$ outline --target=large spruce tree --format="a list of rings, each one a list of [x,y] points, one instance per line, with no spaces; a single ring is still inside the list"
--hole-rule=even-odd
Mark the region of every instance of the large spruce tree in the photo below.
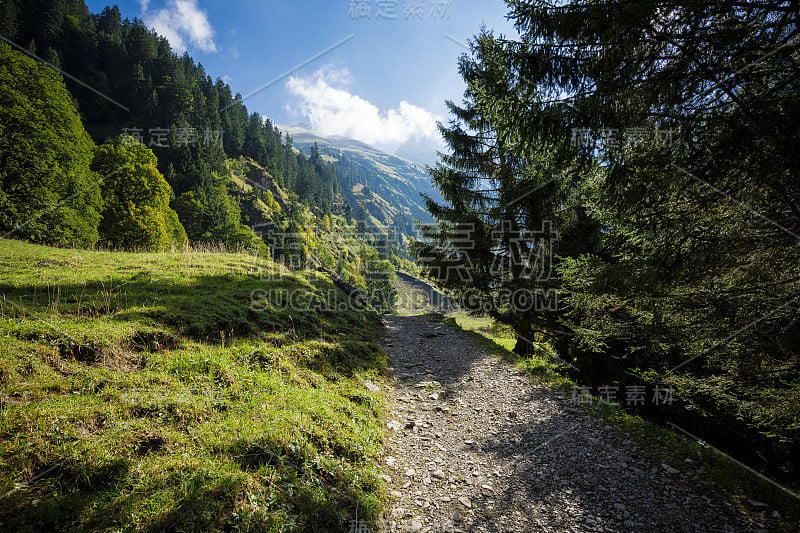
[[[449,205],[430,207],[441,223],[432,235],[441,241],[438,263],[473,266],[478,274],[460,285],[492,294],[502,282],[484,274],[498,253],[514,254],[488,232],[501,220],[520,214],[520,227],[534,231],[542,220],[570,213],[577,225],[560,223],[553,282],[559,291],[557,333],[561,354],[581,370],[581,380],[590,384],[671,383],[687,410],[670,412],[670,416],[727,445],[747,443],[737,451],[758,462],[764,458],[785,475],[797,470],[791,457],[800,439],[797,404],[800,370],[796,347],[800,332],[800,186],[800,119],[800,12],[795,1],[738,2],[577,0],[555,4],[546,1],[510,0],[511,16],[523,37],[517,41],[498,39],[488,51],[479,38],[474,60],[461,64],[468,87],[468,105],[453,109],[456,121],[443,131],[452,151],[433,174]],[[443,229],[467,223],[485,228],[467,251]],[[555,178],[554,184],[533,189],[521,202],[519,186],[531,181],[542,185]],[[548,329],[536,315],[533,327]],[[435,246],[426,247],[423,255],[434,256]]]
[[[98,177],[90,168],[94,145],[84,128],[69,94],[59,74],[52,69],[0,42],[0,170],[0,232],[36,242],[78,246],[91,246],[97,241],[100,200]]]
[[[571,238],[590,224],[580,206],[571,204],[575,180],[582,165],[579,152],[559,141],[562,127],[548,115],[536,93],[524,93],[513,71],[503,41],[484,31],[475,38],[472,48],[473,57],[464,54],[460,61],[460,72],[467,85],[464,105],[447,104],[454,119],[448,127],[439,127],[450,151],[432,171],[432,177],[446,203],[440,205],[428,198],[427,205],[438,224],[422,228],[428,240],[416,243],[414,250],[421,265],[444,286],[456,292],[464,306],[474,312],[487,313],[513,326],[517,334],[516,353],[529,354],[533,349],[534,332],[559,336],[557,283],[552,277],[552,268],[559,255],[576,253],[589,245],[589,239]],[[520,108],[537,112],[538,128],[521,129],[516,122]]]
[[[565,263],[564,276],[568,281],[574,331],[584,347],[626,357],[631,365],[654,365],[665,371],[691,359],[694,370],[731,371],[741,379],[756,379],[767,369],[795,359],[791,345],[799,332],[796,322],[799,292],[800,189],[795,181],[800,173],[798,11],[796,3],[781,1],[754,3],[724,2],[569,2],[555,9],[544,2],[511,1],[513,15],[523,32],[523,42],[509,44],[509,55],[523,82],[555,95],[567,93],[570,106],[560,105],[583,150],[594,155],[603,171],[594,179],[585,181],[586,201],[592,215],[603,225],[603,247],[598,254]],[[526,113],[520,114],[519,124],[524,129]]]

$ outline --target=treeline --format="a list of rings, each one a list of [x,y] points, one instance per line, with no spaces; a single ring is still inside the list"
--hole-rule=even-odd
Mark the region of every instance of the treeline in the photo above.
[[[140,144],[127,142],[131,138],[120,136],[97,147],[86,132],[60,76],[50,68],[0,43],[0,96],[6,104],[0,107],[0,229],[5,237],[13,235],[37,242],[86,247],[97,244],[130,249],[162,249],[186,244],[187,236],[176,214],[169,206],[171,188],[156,167],[156,157],[150,149]]]
[[[519,354],[536,354],[537,340],[550,340],[584,385],[618,390],[616,400],[625,403],[625,385],[672,386],[676,401],[671,407],[633,406],[641,412],[672,422],[785,479],[797,481],[800,462],[800,245],[800,58],[797,2],[630,2],[574,0],[554,6],[548,2],[507,0],[511,17],[523,37],[514,41],[485,31],[475,37],[459,66],[467,87],[463,104],[449,103],[454,122],[441,129],[450,149],[432,173],[445,203],[427,202],[438,224],[425,229],[430,240],[416,245],[417,255],[432,275],[456,292],[471,295],[464,303],[515,326]]]
[[[117,7],[107,7],[99,14],[90,13],[83,0],[5,0],[0,7],[0,34],[78,79],[103,95],[69,79],[65,80],[87,132],[98,142],[124,134],[139,140],[156,154],[158,169],[172,188],[171,206],[177,213],[191,240],[195,242],[216,242],[237,246],[258,246],[241,222],[238,208],[227,194],[226,158],[244,156],[253,159],[270,172],[280,186],[320,214],[331,213],[341,189],[335,169],[316,154],[307,157],[295,150],[290,139],[285,137],[267,120],[256,113],[249,114],[239,95],[233,95],[230,87],[219,79],[214,80],[186,54],[179,57],[174,54],[167,40],[151,31],[139,20],[123,20]]]

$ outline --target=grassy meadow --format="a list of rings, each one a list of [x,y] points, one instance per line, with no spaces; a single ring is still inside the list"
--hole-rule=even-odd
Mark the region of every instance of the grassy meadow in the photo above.
[[[326,277],[310,272],[293,273],[249,255],[206,252],[130,253],[57,249],[0,239],[0,530],[287,531],[347,531],[351,519],[376,520],[381,512],[382,494],[376,463],[381,447],[382,396],[366,387],[369,381],[379,383],[386,364],[384,351],[373,341],[381,326],[377,314],[367,311],[331,309],[330,295],[338,295],[338,306],[348,301]]]

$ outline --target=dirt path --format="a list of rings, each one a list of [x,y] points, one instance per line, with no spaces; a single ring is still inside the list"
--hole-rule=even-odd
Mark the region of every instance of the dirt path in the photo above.
[[[393,502],[383,527],[388,531],[468,531],[473,532],[572,531],[709,531],[751,531],[764,529],[766,520],[734,514],[727,506],[710,500],[691,489],[703,483],[703,472],[679,456],[667,461],[658,459],[622,431],[586,411],[571,406],[560,390],[538,384],[516,369],[475,346],[467,334],[453,329],[430,316],[387,317],[384,343],[393,368],[388,400],[388,434],[384,470],[391,480]]]

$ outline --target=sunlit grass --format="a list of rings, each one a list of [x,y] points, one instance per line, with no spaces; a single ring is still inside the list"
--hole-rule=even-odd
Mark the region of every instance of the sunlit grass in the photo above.
[[[479,335],[483,338],[493,343],[503,350],[499,352],[504,358],[512,360],[533,374],[558,382],[564,379],[558,372],[564,366],[557,358],[554,350],[546,341],[534,339],[535,354],[529,357],[520,357],[513,353],[517,341],[512,329],[499,323],[487,316],[474,316],[462,311],[447,315],[459,328]]]
[[[53,249],[3,239],[0,248],[0,530],[28,531],[101,529],[136,530],[346,531],[352,517],[376,521],[380,513],[382,493],[375,463],[380,453],[382,396],[365,389],[364,380],[380,381],[386,355],[372,340],[379,322],[375,313],[350,310],[334,312],[292,308],[280,300],[294,290],[319,303],[337,291],[327,278],[310,272],[292,273],[248,255],[199,252],[143,254]]]

